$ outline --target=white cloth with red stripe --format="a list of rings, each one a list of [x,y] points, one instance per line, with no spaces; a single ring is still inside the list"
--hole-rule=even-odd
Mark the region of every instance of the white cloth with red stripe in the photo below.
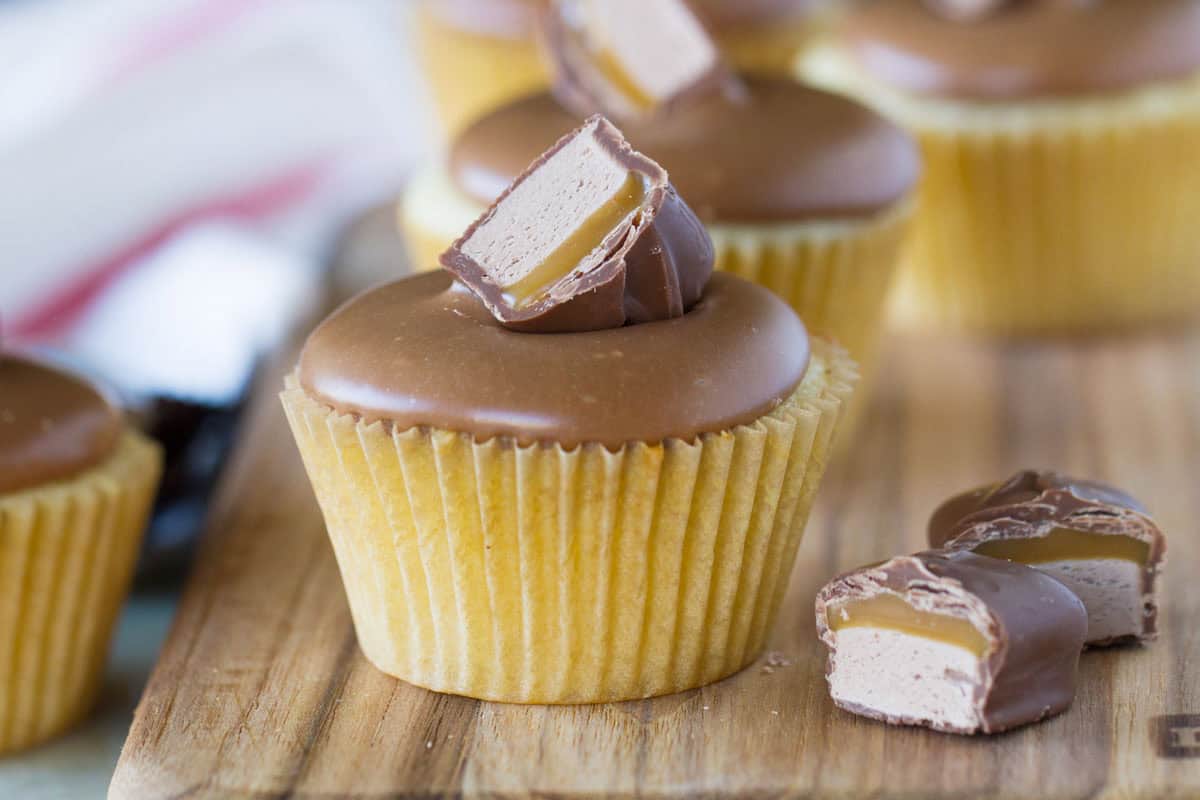
[[[352,213],[395,192],[406,169],[429,148],[422,97],[403,40],[404,5],[387,0],[105,0],[101,3],[43,0],[0,5],[0,166],[0,321],[6,339],[78,348],[84,331],[90,341],[147,335],[146,328],[127,317],[135,312],[138,280],[161,302],[180,304],[179,320],[207,318],[187,308],[205,302],[218,309],[224,297],[241,289],[269,304],[274,294],[263,281],[279,281],[278,302],[299,304],[307,292],[291,284],[311,284],[331,238]],[[228,256],[239,234],[258,256],[231,257],[232,264],[214,264],[211,282],[196,267],[214,241],[213,258]],[[122,315],[104,309],[107,302],[122,303]]]

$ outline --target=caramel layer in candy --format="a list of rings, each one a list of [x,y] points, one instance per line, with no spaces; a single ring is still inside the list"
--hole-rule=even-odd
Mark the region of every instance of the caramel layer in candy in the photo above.
[[[731,79],[722,64],[718,50],[702,24],[683,0],[555,0],[544,18],[544,37],[556,76],[555,93],[563,104],[580,114],[601,112],[621,121],[648,115],[692,93],[720,87]]]
[[[1165,538],[1135,500],[1114,487],[1048,472],[1024,471],[997,485],[975,490],[951,499],[934,513],[929,530],[931,544],[950,550],[965,550],[1028,564],[1063,582],[1083,600],[1089,617],[1088,645],[1095,646],[1130,640],[1152,640],[1157,630],[1157,581],[1165,554]]]
[[[1074,698],[1078,661],[1088,623],[1082,602],[1061,583],[1029,567],[964,551],[952,553],[927,552],[893,559],[839,576],[820,591],[816,604],[817,633],[829,649],[827,676],[833,701],[847,711],[895,724],[922,726],[953,733],[993,733],[1034,722],[1065,710]]]
[[[829,626],[834,632],[854,627],[891,630],[963,648],[977,657],[985,656],[991,644],[972,623],[959,617],[918,610],[897,595],[882,594],[874,597],[849,602],[832,607],[828,612]]]
[[[442,257],[442,264],[477,295],[501,324],[513,330],[537,332],[572,332],[618,327],[628,322],[646,322],[680,317],[698,300],[713,270],[713,245],[701,223],[669,184],[665,169],[634,151],[612,124],[598,115],[558,142],[511,185]]]

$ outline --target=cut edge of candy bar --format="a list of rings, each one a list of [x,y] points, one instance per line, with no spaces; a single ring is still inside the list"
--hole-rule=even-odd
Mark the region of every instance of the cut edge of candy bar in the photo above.
[[[679,0],[604,0],[601,4],[590,0],[558,0],[542,13],[543,42],[555,74],[554,91],[562,103],[581,113],[601,112],[620,120],[650,115],[695,95],[737,83],[711,36],[687,3]],[[626,27],[616,31],[611,28],[624,22]],[[602,17],[607,25],[596,24]]]
[[[581,329],[619,326],[624,322],[622,303],[608,295],[622,296],[625,288],[624,257],[655,218],[668,192],[668,175],[660,165],[633,150],[617,128],[597,114],[541,155],[441,257],[442,264],[475,292],[499,321],[515,329],[572,305]],[[566,228],[572,233],[564,238],[560,232]]]

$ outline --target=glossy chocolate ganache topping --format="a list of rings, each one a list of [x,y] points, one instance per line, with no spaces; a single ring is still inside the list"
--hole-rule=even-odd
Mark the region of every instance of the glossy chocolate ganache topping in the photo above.
[[[919,154],[910,137],[885,119],[853,101],[782,79],[746,78],[746,95],[739,99],[718,91],[694,98],[647,122],[624,122],[621,127],[642,152],[669,168],[672,184],[706,223],[769,223],[816,219],[872,217],[910,194],[920,173]],[[547,92],[515,101],[481,118],[458,137],[450,151],[450,175],[460,191],[482,205],[489,205],[541,151],[541,144],[578,126],[580,118],[567,111]]]
[[[772,411],[794,391],[808,369],[809,343],[804,326],[788,306],[768,291],[730,275],[712,275],[712,246],[703,228],[668,183],[662,167],[633,151],[608,122],[595,117],[542,155],[442,258],[449,271],[412,277],[371,291],[344,305],[312,333],[300,357],[299,380],[306,393],[339,411],[404,429],[427,426],[473,434],[478,441],[507,436],[520,443],[551,442],[568,447],[595,442],[616,449],[628,443],[684,439],[749,423]]]
[[[122,429],[121,415],[99,389],[82,379],[39,362],[0,352],[0,494],[28,489],[54,481],[68,479],[100,463],[112,453]]]
[[[964,99],[997,100],[1082,95],[1131,89],[1159,82],[1183,79],[1200,72],[1200,0],[875,0],[858,5],[845,18],[845,38],[858,63],[878,80],[907,92]]]

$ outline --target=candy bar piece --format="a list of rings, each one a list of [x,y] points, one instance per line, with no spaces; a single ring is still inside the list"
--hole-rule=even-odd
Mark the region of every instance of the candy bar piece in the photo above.
[[[612,123],[597,115],[559,141],[511,185],[441,258],[442,265],[477,295],[501,324],[513,330],[533,332],[564,332],[602,329],[681,316],[698,300],[713,270],[713,246],[702,224],[669,184],[666,170],[632,149]]]
[[[555,0],[543,17],[543,36],[556,78],[554,92],[563,104],[580,114],[602,112],[619,121],[647,115],[689,94],[722,85],[730,77],[711,38],[684,0]]]
[[[827,677],[833,702],[847,711],[894,724],[923,726],[946,732],[966,734],[999,732],[1046,718],[1065,710],[1074,698],[1078,660],[1086,632],[1086,613],[1080,600],[1062,584],[1024,565],[964,552],[948,553],[926,552],[855,570],[834,580],[822,589],[815,604],[818,636],[828,647]]]
[[[925,4],[936,14],[955,21],[968,22],[983,18],[1010,4],[1013,0],[925,0]]]
[[[1154,638],[1157,630],[1157,579],[1163,564],[1166,548],[1164,535],[1138,502],[1122,491],[1102,483],[1071,478],[1054,472],[1025,470],[996,486],[980,488],[951,499],[935,512],[928,527],[931,545],[949,550],[966,551],[1027,564],[1063,582],[1080,597],[1088,611],[1088,646],[1098,646],[1133,640],[1146,641]]]

